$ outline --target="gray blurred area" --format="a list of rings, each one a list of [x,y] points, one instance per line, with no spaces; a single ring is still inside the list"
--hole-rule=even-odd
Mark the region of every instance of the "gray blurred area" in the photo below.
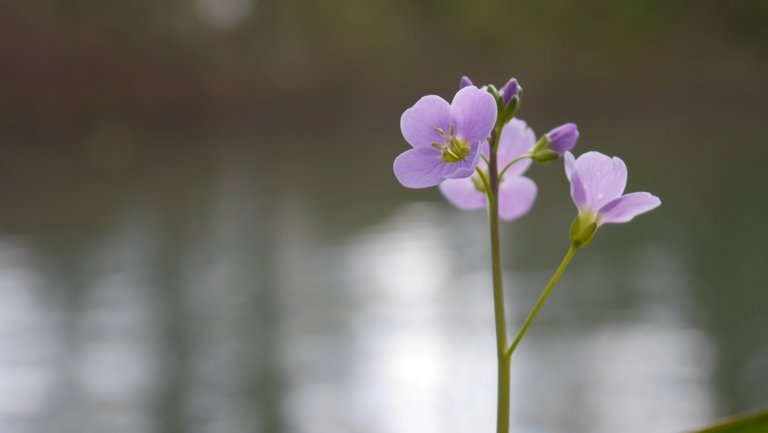
[[[622,157],[630,168],[629,191],[652,191],[663,199],[662,207],[626,225],[603,228],[591,246],[579,253],[512,361],[512,430],[521,433],[681,432],[732,414],[768,406],[768,225],[768,129],[768,3],[764,1],[478,1],[140,0],[122,2],[42,0],[1,2],[0,6],[0,433],[124,432],[129,433],[461,433],[493,431],[495,419],[495,353],[486,222],[483,212],[462,212],[445,203],[436,189],[406,191],[392,177],[391,162],[407,146],[399,132],[399,115],[425,93],[452,97],[461,75],[498,86],[514,75],[526,89],[521,115],[539,135],[565,121],[578,122],[582,133],[577,153],[592,149]],[[567,228],[575,213],[560,162],[530,169],[541,191],[534,209],[525,219],[503,226],[503,251],[510,323],[519,325],[567,247]]]

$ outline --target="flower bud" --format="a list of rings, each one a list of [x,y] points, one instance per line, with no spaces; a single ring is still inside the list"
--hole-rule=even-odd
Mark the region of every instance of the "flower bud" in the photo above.
[[[579,136],[579,132],[575,123],[567,123],[554,128],[544,136],[549,140],[549,148],[561,155],[570,150],[575,146]]]
[[[501,92],[503,103],[506,107],[515,97],[517,99],[520,88],[518,81],[514,78],[512,78],[502,87]]]
[[[461,80],[460,78],[459,89],[461,89],[468,86],[473,86],[473,84],[471,80],[466,76],[462,76]]]

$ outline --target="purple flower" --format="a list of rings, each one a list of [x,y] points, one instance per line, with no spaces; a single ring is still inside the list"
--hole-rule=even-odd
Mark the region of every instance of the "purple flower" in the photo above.
[[[466,76],[462,76],[461,80],[460,78],[459,89],[461,89],[468,86],[473,86],[473,82]]]
[[[401,131],[406,140],[413,148],[402,153],[395,159],[393,168],[395,175],[402,185],[411,188],[423,188],[437,185],[446,179],[470,177],[478,164],[480,144],[488,138],[496,122],[497,112],[496,103],[490,94],[473,86],[468,86],[459,90],[450,105],[439,96],[431,95],[423,97],[410,108],[404,112],[401,118]]]
[[[501,178],[499,185],[499,214],[502,219],[513,220],[525,214],[531,209],[537,194],[536,184],[530,179],[521,175],[531,166],[531,159],[523,159],[511,165]],[[527,153],[535,143],[535,135],[523,120],[512,119],[502,130],[497,153],[497,162],[499,170],[512,160]],[[485,208],[487,204],[485,190],[479,175],[475,173],[472,177],[461,179],[449,179],[440,184],[439,188],[448,201],[459,208],[468,210]],[[484,142],[481,150],[484,155],[489,156],[489,144]],[[489,166],[482,160],[478,165],[487,175]]]
[[[571,196],[579,211],[571,230],[571,240],[580,247],[590,242],[597,228],[603,224],[628,222],[638,215],[649,211],[661,205],[660,199],[647,192],[623,194],[627,180],[627,170],[623,161],[617,157],[612,158],[598,152],[588,152],[575,159],[571,152],[565,152],[565,171],[571,185]]]
[[[567,123],[554,128],[545,135],[550,143],[549,148],[561,155],[570,150],[574,147],[579,137],[579,132],[575,123]]]

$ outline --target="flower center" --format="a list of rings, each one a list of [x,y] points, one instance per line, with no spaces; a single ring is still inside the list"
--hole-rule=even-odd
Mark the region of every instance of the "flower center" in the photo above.
[[[454,134],[454,126],[451,124],[449,133],[447,134],[441,128],[435,128],[444,138],[444,143],[432,143],[432,146],[441,151],[441,156],[444,161],[450,163],[455,163],[463,160],[470,153],[470,145],[462,139]]]

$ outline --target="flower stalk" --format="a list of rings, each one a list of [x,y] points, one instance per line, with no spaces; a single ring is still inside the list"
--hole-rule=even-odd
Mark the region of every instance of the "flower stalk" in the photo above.
[[[510,358],[507,354],[507,343],[508,345],[501,262],[499,224],[498,195],[499,187],[499,176],[497,168],[497,151],[500,132],[498,128],[492,132],[490,140],[489,175],[488,179],[489,187],[487,192],[492,264],[493,297],[498,359],[498,389],[497,412],[497,433],[508,433],[510,416]]]
[[[571,243],[571,244],[566,254],[532,309],[514,340],[512,344],[506,352],[506,356],[510,358],[526,333],[531,324],[546,301],[553,288],[558,282],[579,247],[576,243]]]

